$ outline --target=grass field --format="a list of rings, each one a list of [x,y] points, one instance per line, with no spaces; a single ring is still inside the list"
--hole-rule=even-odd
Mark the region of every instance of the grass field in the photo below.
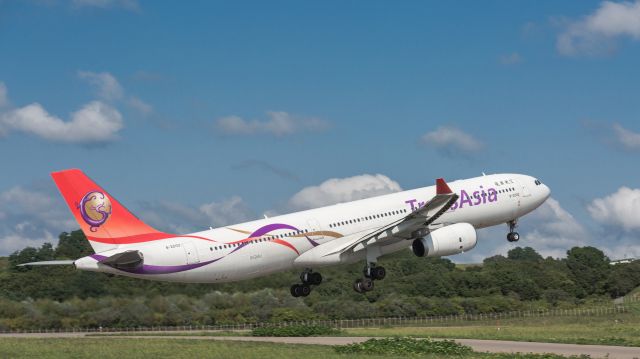
[[[340,335],[347,336],[404,336],[446,338],[488,339],[539,342],[612,345],[625,346],[640,346],[640,313],[636,311],[608,316],[562,317],[542,317],[503,319],[496,321],[470,322],[460,322],[450,325],[403,327],[362,328],[358,329],[344,329]],[[115,336],[140,335],[160,336],[165,335],[216,336],[234,336],[251,335],[250,331],[214,331],[196,332],[167,332],[100,334],[95,335],[111,335]]]
[[[488,339],[538,342],[589,344],[618,345],[625,346],[640,346],[640,315],[633,313],[625,313],[620,315],[596,317],[560,317],[538,318],[522,318],[480,323],[470,323],[466,325],[439,327],[401,327],[350,329],[345,330],[345,335],[354,336],[411,336],[420,337],[453,338]]]
[[[156,339],[149,339],[141,340],[122,338],[66,339],[29,339],[3,338],[0,342],[0,358],[47,358],[51,359],[98,358],[113,359],[132,358],[183,358],[187,359],[200,358],[219,358],[278,359],[289,358],[324,359],[339,358],[343,359],[388,358],[406,358],[406,355],[381,355],[337,354],[333,348],[328,346],[304,345],[293,345],[269,343],[227,342],[206,340]],[[428,355],[420,355],[420,358],[433,359],[437,358],[492,359],[512,358],[535,359],[552,359],[564,357],[553,355],[526,355],[473,353],[468,355],[458,356]]]

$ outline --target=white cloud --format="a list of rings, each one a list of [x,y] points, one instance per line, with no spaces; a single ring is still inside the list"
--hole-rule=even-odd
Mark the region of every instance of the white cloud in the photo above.
[[[141,203],[140,217],[150,225],[161,230],[173,233],[187,233],[200,230],[206,230],[209,226],[218,227],[248,221],[255,218],[254,214],[244,201],[239,196],[234,196],[220,202],[212,202],[203,204],[195,208],[178,203],[165,201],[158,201]]]
[[[0,108],[5,107],[9,105],[9,102],[7,94],[7,90],[6,85],[2,82],[0,82]]]
[[[381,174],[372,175],[368,174],[355,176],[346,178],[335,178],[327,180],[317,186],[306,187],[294,195],[289,201],[289,207],[296,209],[307,209],[356,200],[401,191],[402,189],[398,183]]]
[[[146,116],[150,115],[153,111],[153,107],[149,104],[136,97],[132,96],[130,96],[127,102],[129,106],[141,114],[145,116]]]
[[[73,219],[62,199],[56,193],[52,183],[45,189],[39,189],[17,186],[0,193],[0,255],[4,255],[28,246],[39,246],[46,242],[54,244],[58,241],[53,234],[57,234],[63,231],[71,231],[79,226]]]
[[[640,134],[629,130],[625,128],[618,124],[614,124],[613,129],[617,140],[621,145],[627,149],[632,150],[640,150]]]
[[[73,5],[77,7],[83,7],[106,8],[112,8],[119,7],[130,10],[135,11],[139,10],[139,5],[137,0],[72,0]]]
[[[574,218],[572,214],[565,210],[555,198],[549,198],[544,204],[527,217],[526,226],[522,236],[527,246],[530,246],[539,251],[543,256],[562,257],[566,256],[566,251],[575,246],[585,246],[590,244],[592,238],[584,227]],[[529,231],[532,227],[533,231]]]
[[[421,142],[426,145],[430,146],[448,155],[470,155],[480,150],[484,147],[482,143],[471,135],[466,133],[456,127],[442,126],[435,130],[424,134],[421,138]]]
[[[266,115],[270,118],[264,121],[254,120],[246,120],[237,116],[228,116],[216,120],[214,124],[216,129],[221,133],[225,135],[245,135],[266,134],[280,137],[302,132],[319,132],[327,129],[329,125],[326,121],[315,118],[301,118],[292,116],[286,112],[278,111],[269,111]]]
[[[501,55],[499,59],[501,64],[506,65],[514,65],[522,62],[523,60],[522,56],[519,53],[515,52],[514,53],[503,55]]]
[[[597,55],[612,51],[615,47],[614,42],[616,38],[627,36],[635,40],[640,39],[640,1],[631,2],[627,1],[619,2],[603,1],[595,12],[577,21],[570,21],[566,26],[565,30],[558,37],[556,46],[559,53],[568,56],[584,54],[589,55]]]
[[[640,198],[640,189],[633,189],[626,187],[620,187],[617,192],[603,198],[598,198],[592,201],[587,207],[587,209],[594,220],[605,225],[618,226],[622,227],[625,231],[640,230]]]
[[[107,72],[98,73],[87,71],[78,71],[78,75],[80,78],[85,80],[96,88],[99,97],[107,101],[113,101],[121,99],[124,94],[124,90],[116,78],[111,74]]]
[[[99,101],[94,101],[87,104],[78,111],[72,114],[70,121],[65,121],[48,113],[40,104],[36,103],[22,107],[0,115],[0,124],[4,125],[6,131],[14,130],[37,136],[55,142],[78,143],[103,143],[112,141],[117,138],[117,134],[123,127],[122,116],[117,110]]]

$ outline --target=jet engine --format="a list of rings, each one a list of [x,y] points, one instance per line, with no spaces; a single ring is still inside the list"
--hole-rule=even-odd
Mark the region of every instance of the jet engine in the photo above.
[[[475,229],[470,223],[457,223],[433,231],[426,237],[415,239],[412,244],[412,249],[414,254],[419,257],[437,257],[458,254],[472,249],[476,246],[477,240],[477,234]]]

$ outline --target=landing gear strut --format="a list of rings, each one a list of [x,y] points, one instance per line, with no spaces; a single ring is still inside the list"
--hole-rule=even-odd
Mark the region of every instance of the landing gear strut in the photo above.
[[[358,278],[354,283],[353,287],[355,291],[359,293],[363,293],[374,289],[374,280],[380,280],[384,279],[386,275],[386,271],[384,267],[380,266],[375,266],[375,263],[370,263],[364,268],[363,273],[363,278]]]
[[[292,285],[290,290],[293,297],[305,297],[310,294],[312,285],[320,285],[323,279],[322,276],[319,272],[314,272],[310,269],[307,269],[300,274],[301,284],[296,284]]]
[[[517,242],[519,239],[519,233],[514,230],[517,228],[517,219],[510,221],[507,223],[509,226],[509,232],[507,235],[507,240],[510,242]]]

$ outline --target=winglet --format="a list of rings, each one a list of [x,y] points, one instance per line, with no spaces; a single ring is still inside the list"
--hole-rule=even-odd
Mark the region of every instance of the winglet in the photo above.
[[[436,194],[448,194],[452,193],[452,191],[449,187],[448,185],[443,178],[438,178],[440,179],[436,179]]]

